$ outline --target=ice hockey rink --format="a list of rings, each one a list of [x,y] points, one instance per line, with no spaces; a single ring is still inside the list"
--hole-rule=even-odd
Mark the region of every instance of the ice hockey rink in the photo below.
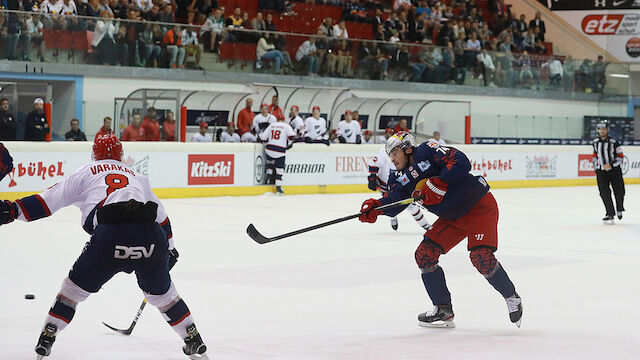
[[[521,329],[510,324],[504,300],[471,265],[464,244],[440,258],[453,298],[456,329],[426,329],[417,326],[417,315],[431,307],[412,256],[424,234],[407,212],[400,215],[400,229],[394,233],[386,216],[371,226],[354,220],[265,245],[255,244],[244,232],[250,222],[268,237],[357,212],[362,201],[373,194],[230,197],[164,200],[172,221],[176,246],[182,256],[171,274],[180,293],[189,305],[213,359],[255,360],[466,359],[640,359],[640,314],[638,310],[640,242],[640,185],[627,186],[625,219],[612,226],[601,224],[604,210],[595,187],[580,187],[492,190],[500,207],[500,247],[496,255],[508,272],[523,300],[524,314]],[[0,306],[0,360],[35,359],[34,347],[45,316],[64,277],[88,238],[79,225],[79,210],[68,208],[35,223],[14,223],[0,228],[0,267],[2,271]],[[120,274],[80,306],[71,325],[59,335],[49,359],[186,359],[180,348],[183,343],[151,305],[145,309],[131,337],[120,336],[100,324],[104,321],[122,329],[128,327],[143,297],[136,286],[135,277]],[[35,294],[35,300],[25,300],[24,294]]]

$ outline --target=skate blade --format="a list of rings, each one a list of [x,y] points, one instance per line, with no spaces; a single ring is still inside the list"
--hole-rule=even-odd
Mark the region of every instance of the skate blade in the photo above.
[[[609,221],[604,221],[604,224],[607,225],[613,225],[615,224],[613,220],[607,220]]]
[[[209,360],[209,358],[206,353],[200,354],[188,355],[189,359],[194,360]]]
[[[424,322],[419,321],[418,324],[419,326],[427,328],[455,328],[455,324],[454,322],[450,320],[451,321],[440,321],[432,323]]]
[[[522,318],[521,318],[517,321],[513,323],[519,328],[521,327]]]

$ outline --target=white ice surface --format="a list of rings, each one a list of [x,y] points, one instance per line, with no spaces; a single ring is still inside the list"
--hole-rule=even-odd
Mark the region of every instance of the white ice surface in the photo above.
[[[172,273],[177,288],[191,309],[213,359],[255,360],[396,359],[546,359],[640,359],[640,347],[638,297],[640,293],[640,186],[627,186],[626,217],[612,227],[600,223],[604,210],[595,187],[494,190],[500,209],[500,238],[497,256],[508,272],[524,302],[524,318],[520,330],[509,322],[504,300],[470,264],[465,244],[440,258],[452,293],[457,329],[425,329],[417,326],[416,316],[430,306],[412,255],[423,234],[408,213],[401,214],[399,232],[393,232],[386,217],[372,225],[351,221],[266,245],[257,245],[246,236],[245,228],[252,221],[267,237],[356,212],[368,194],[240,197],[170,200],[164,202],[172,220],[176,244],[182,256]],[[69,208],[36,223],[16,223],[0,228],[0,359],[35,359],[34,346],[46,314],[66,274],[88,238],[79,226],[79,210]],[[131,337],[114,334],[101,321],[126,329],[143,297],[137,288],[134,276],[118,275],[80,306],[71,325],[59,335],[49,359],[186,359],[180,349],[182,342],[153,307],[147,306]],[[36,294],[36,300],[24,300],[26,293]]]

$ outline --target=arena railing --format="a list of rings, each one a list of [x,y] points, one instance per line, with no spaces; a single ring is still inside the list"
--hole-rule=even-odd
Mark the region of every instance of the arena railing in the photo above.
[[[6,10],[0,10],[3,31],[7,34],[3,41],[3,58],[61,63],[173,68],[177,71],[204,70],[265,73],[362,79],[404,81],[473,86],[529,89],[544,92],[548,91],[602,93],[608,96],[628,96],[630,71],[628,64],[614,63],[601,63],[588,59],[573,59],[569,56],[529,54],[525,52],[484,51],[485,65],[477,59],[479,53],[468,49],[450,49],[425,43],[411,43],[380,41],[367,39],[344,39],[276,31],[261,31],[249,29],[210,28],[205,26],[100,17],[75,16]],[[198,44],[168,45],[163,39],[171,32],[183,32],[198,36]],[[296,57],[300,44],[311,39],[321,48],[311,59]],[[262,37],[272,50],[258,58],[258,46]],[[28,23],[43,24],[36,32]],[[102,35],[106,31],[111,35],[109,39]],[[544,96],[553,97],[553,92]],[[215,41],[210,40],[215,33]]]

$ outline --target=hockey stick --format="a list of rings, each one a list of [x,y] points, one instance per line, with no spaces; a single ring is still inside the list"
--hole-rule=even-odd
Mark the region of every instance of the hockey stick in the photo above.
[[[123,335],[127,336],[131,334],[141,314],[147,303],[147,299],[145,298],[141,304],[137,312],[133,321],[128,329],[118,329],[109,325],[104,322],[102,322],[105,326],[114,331]]]
[[[365,212],[359,212],[359,213],[336,219],[287,233],[273,237],[267,238],[258,231],[253,224],[249,224],[246,230],[248,235],[255,241],[260,244],[263,244],[300,234],[314,230],[360,217]],[[422,198],[408,198],[403,200],[402,200],[375,208],[376,210],[380,211],[399,206],[408,205]]]

